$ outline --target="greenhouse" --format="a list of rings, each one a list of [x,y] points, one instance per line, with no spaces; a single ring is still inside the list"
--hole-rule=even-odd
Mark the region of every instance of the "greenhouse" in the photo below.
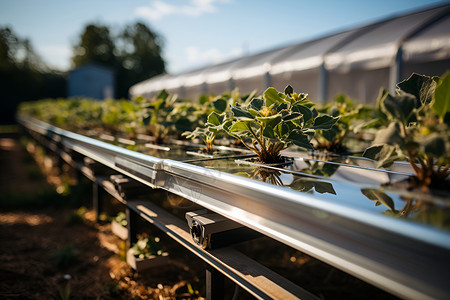
[[[446,4],[394,17],[371,24],[174,75],[161,73],[145,81],[129,70],[141,57],[127,52],[138,44],[110,52],[120,64],[117,84],[129,91],[130,98],[111,99],[113,72],[79,68],[75,72],[76,97],[45,98],[19,102],[14,130],[0,135],[0,159],[7,167],[2,170],[2,180],[10,185],[0,194],[1,270],[0,298],[109,299],[380,299],[450,299],[450,4]],[[147,32],[145,48],[157,40],[142,22],[121,32],[128,42]],[[89,24],[88,33],[108,34],[108,28]],[[90,84],[104,78],[108,88]],[[75,58],[81,59],[84,52],[77,48]]]
[[[185,98],[195,98],[202,94],[218,94],[237,88],[244,94],[256,89],[260,92],[271,86],[281,90],[288,84],[309,94],[311,98],[320,101],[329,101],[340,92],[365,103],[374,103],[381,87],[389,87],[391,92],[395,90],[395,84],[415,73],[430,75],[441,75],[450,68],[450,3],[441,6],[389,19],[346,31],[248,56],[184,73],[173,75],[169,74],[158,76],[137,84],[130,89],[130,95],[134,97],[140,95],[148,96],[153,95],[163,89],[176,93]]]

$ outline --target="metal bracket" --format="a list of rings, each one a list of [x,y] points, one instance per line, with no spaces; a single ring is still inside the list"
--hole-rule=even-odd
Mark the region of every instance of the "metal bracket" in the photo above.
[[[209,248],[210,249],[217,248],[238,242],[240,242],[261,236],[260,234],[246,227],[223,216],[207,210],[206,209],[186,213],[185,216],[187,220],[191,236],[194,242],[203,249]]]

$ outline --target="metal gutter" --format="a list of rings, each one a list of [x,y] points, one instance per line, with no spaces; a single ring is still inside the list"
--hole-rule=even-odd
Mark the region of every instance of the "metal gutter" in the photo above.
[[[153,187],[158,187],[186,198],[200,205],[336,267],[391,293],[404,298],[427,299],[439,299],[450,298],[450,234],[433,228],[384,216],[337,203],[326,202],[312,194],[303,193],[284,187],[276,186],[226,173],[172,160],[162,160],[59,129],[44,123],[22,118],[18,119],[24,126],[51,136],[58,135],[64,145],[118,171]]]

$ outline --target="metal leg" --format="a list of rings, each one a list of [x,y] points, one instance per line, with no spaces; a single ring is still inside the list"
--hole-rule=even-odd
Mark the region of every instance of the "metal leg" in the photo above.
[[[83,174],[80,170],[76,168],[75,171],[75,173],[77,184],[80,184],[83,179],[84,175]]]
[[[138,242],[137,241],[137,220],[138,216],[136,212],[127,207],[126,210],[127,225],[128,233],[128,240],[130,248],[134,243]]]
[[[206,275],[206,299],[209,300],[223,300],[224,298],[224,275],[211,266],[207,264]]]
[[[96,221],[99,221],[100,219],[100,214],[101,214],[103,209],[102,196],[102,189],[97,182],[93,182],[93,204],[94,210],[96,214]]]

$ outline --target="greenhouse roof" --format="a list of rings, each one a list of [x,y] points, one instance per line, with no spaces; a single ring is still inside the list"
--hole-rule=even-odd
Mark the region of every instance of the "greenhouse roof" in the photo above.
[[[408,77],[413,72],[429,75],[440,75],[450,69],[450,4],[445,4],[440,6],[384,20],[364,26],[312,40],[282,47],[176,75],[161,75],[137,84],[130,88],[131,97],[139,95],[150,96],[165,88],[184,97],[196,97],[202,93],[218,94],[238,87],[243,93],[256,89],[261,91],[271,85],[280,89],[283,85],[301,82],[301,88],[306,90],[312,97],[321,100],[326,100],[335,93],[342,92],[364,101],[371,101],[381,86],[394,90],[396,82]],[[316,71],[306,80],[302,73]],[[347,82],[356,82],[353,86]],[[380,72],[370,72],[373,70],[380,70]],[[367,74],[361,77],[361,72]]]

